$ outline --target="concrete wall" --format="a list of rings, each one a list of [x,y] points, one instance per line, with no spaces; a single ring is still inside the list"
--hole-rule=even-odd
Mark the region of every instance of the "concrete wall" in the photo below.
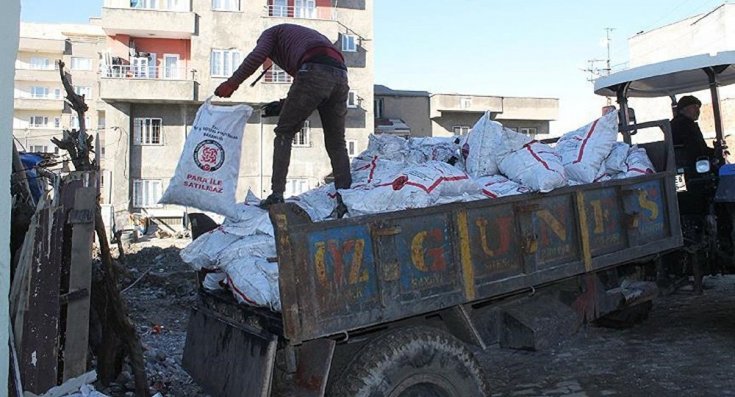
[[[471,128],[483,114],[483,112],[445,112],[441,112],[441,117],[431,118],[432,126],[432,135],[440,137],[452,136],[455,135],[453,131],[453,126],[466,126]]]
[[[132,140],[132,122],[130,116],[131,103],[116,103],[106,105],[105,152],[106,169],[111,172],[111,203],[116,211],[127,213],[130,199],[130,151]],[[120,224],[125,224],[127,221],[126,217],[121,215]]]
[[[432,136],[432,130],[431,121],[429,117],[430,105],[428,96],[380,96],[383,101],[383,118],[398,118],[403,120],[411,129],[411,136]]]
[[[723,4],[715,9],[629,38],[630,66],[634,67],[667,60],[706,53],[735,50],[735,4]],[[655,98],[653,99],[630,99],[630,105],[635,109],[638,122],[672,118],[670,100],[666,98]],[[724,134],[735,134],[735,85],[720,87],[721,108]],[[714,136],[711,97],[709,91],[691,92],[703,102],[702,112],[699,121],[700,127],[707,138]],[[647,140],[658,139],[655,132],[651,135],[641,138]]]
[[[633,67],[665,60],[705,53],[711,53],[735,49],[735,4],[724,4],[709,12],[698,15],[631,37],[628,42],[630,57],[630,67]]]
[[[0,39],[0,140],[0,149],[2,153],[0,157],[0,325],[0,366],[0,390],[7,390],[9,367],[9,352],[8,345],[9,335],[7,326],[10,322],[8,309],[9,305],[10,257],[9,249],[10,243],[10,218],[11,208],[10,199],[11,149],[13,144],[11,131],[12,125],[13,103],[14,67],[19,40],[20,0],[8,0],[3,3],[3,11],[0,15]]]

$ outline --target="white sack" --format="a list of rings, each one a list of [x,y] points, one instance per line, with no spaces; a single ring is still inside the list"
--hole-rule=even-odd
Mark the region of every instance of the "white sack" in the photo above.
[[[261,235],[254,235],[240,238],[224,249],[218,255],[217,260],[219,269],[225,269],[229,263],[235,262],[244,257],[251,257],[268,258],[277,257],[277,253],[275,243],[275,238],[271,236]]]
[[[278,281],[278,263],[269,263],[266,258],[252,257],[241,257],[236,261],[228,263],[225,269],[227,276],[227,283],[235,297],[239,302],[254,306],[266,307],[276,312],[281,312],[281,306]]]
[[[499,164],[500,171],[510,179],[527,187],[533,191],[548,192],[554,189],[568,185],[564,169],[559,155],[549,146],[533,140],[519,149],[505,156]]]
[[[269,217],[268,211],[259,207],[260,199],[253,194],[251,190],[248,190],[245,201],[235,206],[235,216],[226,218],[222,226],[225,232],[240,236],[248,236],[258,234],[262,234],[274,236],[273,227]]]
[[[498,168],[497,149],[501,143],[503,126],[500,123],[490,120],[490,112],[486,112],[474,125],[467,135],[463,136],[459,145],[466,172],[473,177],[479,177],[489,175],[494,175],[498,173]]]
[[[530,193],[531,189],[512,181],[501,175],[495,175],[475,179],[475,181],[479,186],[485,196],[492,198],[496,198],[501,197],[520,194]]]
[[[312,221],[318,221],[326,219],[333,211],[337,204],[336,199],[336,191],[333,182],[310,190],[299,195],[286,200],[286,202],[293,202],[306,211],[310,217]]]
[[[375,186],[364,186],[340,191],[351,216],[399,210],[410,208],[420,208],[434,205],[440,197],[456,197],[455,201],[459,201],[463,195],[479,193],[479,189],[466,173],[458,168],[443,162],[429,161],[423,165],[409,166],[390,180]]]
[[[218,256],[225,249],[242,237],[232,233],[226,232],[223,226],[217,228],[201,235],[179,252],[180,256],[184,262],[190,265],[194,270],[209,269],[216,269]]]
[[[625,178],[628,178],[642,175],[651,174],[656,172],[652,163],[648,157],[644,148],[640,148],[636,145],[633,145],[630,149],[628,156],[626,160],[627,169],[625,174]]]
[[[555,150],[560,155],[566,174],[569,179],[586,183],[592,183],[597,176],[603,163],[610,153],[617,138],[618,130],[618,112],[610,112],[598,119],[576,130],[564,134],[557,143]]]
[[[400,172],[407,166],[403,161],[398,161],[386,159],[381,155],[377,154],[372,156],[360,157],[353,159],[351,167],[352,182],[353,186],[356,186],[376,183],[388,177],[391,177]]]
[[[453,158],[457,159],[459,144],[458,146],[459,139],[455,137],[413,137],[408,139],[408,152],[406,156],[407,162],[411,164],[421,164],[430,160],[434,160],[444,162],[449,162]]]
[[[158,203],[165,204],[175,204],[192,207],[229,216],[235,216],[236,192],[244,130],[245,125],[252,112],[252,108],[246,105],[228,106],[213,105],[207,100],[199,109],[187,138],[174,175],[171,179],[168,187]]]
[[[204,278],[202,285],[206,290],[215,291],[224,289],[226,285],[226,280],[227,276],[226,273],[220,272],[216,272],[212,273],[207,273]]]
[[[388,134],[381,134],[377,135],[371,134],[369,137],[368,148],[359,157],[370,157],[377,155],[384,159],[389,160],[403,162],[405,155],[408,150],[408,144],[406,139],[402,137]]]

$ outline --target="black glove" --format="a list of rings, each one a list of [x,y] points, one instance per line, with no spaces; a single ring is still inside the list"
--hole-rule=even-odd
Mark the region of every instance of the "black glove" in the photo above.
[[[279,115],[283,105],[284,99],[279,99],[281,100],[271,102],[263,106],[263,117],[275,117]]]
[[[259,203],[259,207],[262,209],[268,209],[271,205],[276,204],[284,203],[284,199],[282,195],[272,194],[270,195]]]

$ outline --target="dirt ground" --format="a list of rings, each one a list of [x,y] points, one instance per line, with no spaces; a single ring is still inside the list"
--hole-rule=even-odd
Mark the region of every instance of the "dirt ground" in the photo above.
[[[538,352],[516,351],[492,347],[476,354],[486,371],[493,396],[735,396],[735,362],[735,276],[716,276],[705,279],[705,293],[699,297],[686,290],[656,299],[648,320],[632,328],[620,330],[586,326],[573,337],[551,348]],[[189,308],[196,300],[195,274],[179,259],[178,250],[188,243],[188,239],[153,239],[137,243],[125,248],[126,258],[123,265],[130,273],[121,286],[127,289],[124,295],[145,347],[146,367],[151,390],[166,396],[206,396],[181,367],[181,357],[184,343]],[[115,384],[98,390],[110,396],[132,396],[133,380],[127,368]]]

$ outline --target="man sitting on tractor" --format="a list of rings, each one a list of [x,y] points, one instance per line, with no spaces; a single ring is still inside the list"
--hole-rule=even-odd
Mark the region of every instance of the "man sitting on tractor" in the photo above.
[[[714,150],[706,145],[702,132],[696,122],[700,115],[701,101],[694,96],[688,95],[680,98],[676,107],[676,114],[671,121],[671,129],[673,137],[673,142],[675,146],[682,146],[686,154],[686,159],[677,159],[679,163],[683,163],[692,167],[699,157],[704,156],[710,157],[714,155]]]

